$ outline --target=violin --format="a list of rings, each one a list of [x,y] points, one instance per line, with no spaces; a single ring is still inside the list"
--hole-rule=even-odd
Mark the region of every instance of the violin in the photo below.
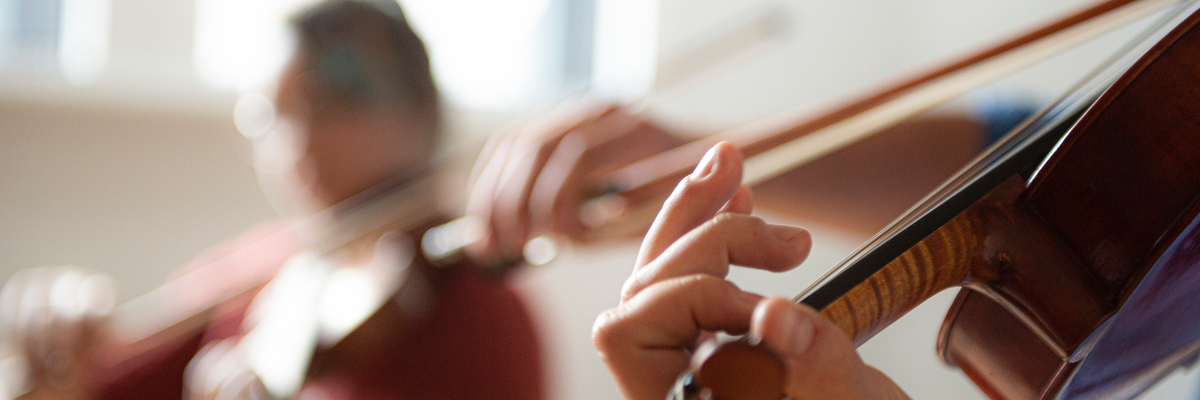
[[[1200,280],[1200,80],[1200,15],[1196,2],[1185,2],[1153,33],[1116,62],[1001,141],[794,300],[819,310],[860,345],[936,292],[953,287],[963,287],[944,321],[937,345],[942,360],[963,370],[991,399],[1128,398],[1136,396],[1175,368],[1192,363],[1200,350],[1200,322],[1194,312],[1200,304],[1193,291]],[[782,387],[768,377],[781,376],[782,364],[768,350],[741,341],[722,347],[677,383],[674,398],[692,398],[705,389],[716,399],[782,398]]]

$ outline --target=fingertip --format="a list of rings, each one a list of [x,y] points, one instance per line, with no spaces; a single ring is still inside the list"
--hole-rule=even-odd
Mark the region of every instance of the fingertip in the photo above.
[[[791,246],[798,258],[797,262],[801,262],[806,259],[811,250],[812,244],[812,239],[811,232],[804,228],[800,227],[796,227],[797,231],[794,236],[792,236],[784,240],[784,242]]]
[[[742,156],[739,150],[733,144],[723,141],[718,143],[708,150],[697,165],[690,177],[692,181],[698,181],[705,180],[710,177],[733,173],[739,182],[741,178],[741,170]]]
[[[717,168],[719,164],[720,153],[716,146],[707,151],[701,159],[692,173],[689,177],[693,181],[703,180],[712,174]]]
[[[733,144],[727,141],[722,141],[715,144],[712,150],[729,161],[741,163],[743,156],[739,149]]]
[[[807,259],[812,247],[812,241],[810,232],[803,228],[794,226],[767,224],[766,229],[767,233],[776,240],[768,247],[770,254],[765,256],[766,262],[760,266],[772,271],[781,272],[790,270],[800,265]]]
[[[790,360],[803,359],[805,354],[810,348],[814,340],[816,332],[816,324],[813,318],[821,318],[814,312],[806,312],[804,306],[779,297],[772,297],[761,301],[755,309],[752,317],[751,332],[755,336]]]
[[[768,226],[769,231],[773,237],[782,242],[801,242],[812,239],[807,230],[801,227],[788,225],[779,225],[773,224]]]
[[[617,322],[620,318],[619,316],[620,312],[619,308],[614,308],[605,311],[598,315],[593,324],[591,333],[593,344],[596,348],[602,352],[606,351],[611,347],[612,339],[616,336]]]
[[[638,265],[642,265],[658,257],[668,246],[693,229],[710,220],[731,200],[740,189],[742,169],[741,156],[737,149],[727,142],[722,142],[711,148],[692,173],[680,181],[663,205],[645,237],[638,259]]]

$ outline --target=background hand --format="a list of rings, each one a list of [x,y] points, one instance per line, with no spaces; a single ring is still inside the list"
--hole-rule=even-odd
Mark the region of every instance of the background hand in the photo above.
[[[533,236],[548,233],[577,237],[585,229],[580,217],[580,206],[588,197],[602,193],[600,178],[604,173],[679,145],[682,141],[634,113],[616,105],[581,100],[566,104],[507,133],[497,137],[489,144],[476,164],[466,213],[482,223],[485,233],[482,239],[468,249],[478,260],[499,261],[519,258],[524,244]]]
[[[32,398],[79,398],[84,387],[81,381],[86,368],[86,352],[95,339],[95,331],[111,311],[115,303],[114,281],[106,275],[78,267],[66,266],[62,267],[42,267],[18,271],[4,286],[0,294],[0,334],[10,354],[24,361],[24,376],[4,376],[2,380],[9,390],[21,391],[15,386],[22,386],[33,391]]]

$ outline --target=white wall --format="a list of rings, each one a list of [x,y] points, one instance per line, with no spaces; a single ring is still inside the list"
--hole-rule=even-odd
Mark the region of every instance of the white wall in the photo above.
[[[0,217],[0,276],[6,277],[16,269],[45,265],[76,264],[110,272],[121,281],[122,297],[126,299],[155,287],[167,274],[209,246],[237,234],[272,214],[258,190],[251,170],[236,150],[237,140],[243,140],[226,117],[170,116],[113,111],[0,104]]]

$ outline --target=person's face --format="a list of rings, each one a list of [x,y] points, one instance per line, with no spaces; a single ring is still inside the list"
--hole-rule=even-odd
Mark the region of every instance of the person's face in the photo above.
[[[409,114],[392,103],[355,100],[330,93],[318,84],[314,62],[302,52],[296,54],[279,77],[275,99],[277,114],[275,127],[263,137],[255,141],[255,161],[262,185],[276,200],[301,213],[310,213],[333,205],[386,180],[413,170],[427,162],[425,135],[418,134]]]

